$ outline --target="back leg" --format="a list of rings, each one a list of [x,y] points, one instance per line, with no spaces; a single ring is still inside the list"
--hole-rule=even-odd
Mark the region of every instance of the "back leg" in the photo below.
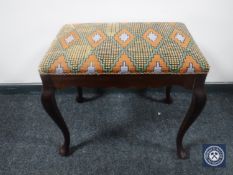
[[[174,101],[173,100],[170,94],[172,86],[166,86],[166,91],[165,89],[166,95],[166,97],[164,101],[165,103],[170,104]]]
[[[79,104],[80,103],[84,102],[83,93],[83,91],[81,87],[78,87],[77,89],[77,93],[76,100]]]

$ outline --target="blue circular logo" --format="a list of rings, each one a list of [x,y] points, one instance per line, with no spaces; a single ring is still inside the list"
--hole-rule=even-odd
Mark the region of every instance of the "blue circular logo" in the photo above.
[[[205,150],[204,155],[204,159],[207,164],[211,166],[218,166],[222,164],[224,160],[225,157],[224,152],[219,146],[210,146]]]

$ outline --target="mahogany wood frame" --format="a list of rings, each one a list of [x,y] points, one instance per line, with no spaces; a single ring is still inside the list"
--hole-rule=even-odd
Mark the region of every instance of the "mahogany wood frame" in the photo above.
[[[182,159],[188,158],[188,151],[184,149],[182,141],[184,136],[186,132],[199,115],[204,107],[206,102],[206,93],[204,88],[205,80],[207,74],[129,74],[118,74],[120,75],[114,74],[88,75],[57,75],[41,74],[41,76],[43,87],[42,89],[41,100],[45,110],[61,130],[64,137],[64,144],[60,147],[59,152],[61,155],[65,156],[69,155],[70,137],[69,131],[67,126],[57,106],[55,98],[55,90],[68,87],[78,87],[78,95],[76,99],[79,103],[83,101],[82,92],[82,87],[90,87],[94,88],[101,87],[107,88],[108,87],[113,87],[124,88],[131,87],[144,88],[153,87],[153,88],[166,86],[166,98],[165,102],[169,103],[173,102],[170,96],[171,86],[176,85],[192,90],[192,99],[191,104],[179,129],[176,140],[177,152],[178,157]]]

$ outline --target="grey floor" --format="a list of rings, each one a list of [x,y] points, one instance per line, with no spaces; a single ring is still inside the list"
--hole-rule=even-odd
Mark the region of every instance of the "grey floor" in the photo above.
[[[185,146],[190,148],[190,159],[186,160],[180,160],[176,157],[175,140],[179,126],[190,103],[191,97],[191,92],[184,90],[175,90],[172,94],[175,102],[171,105],[160,103],[155,99],[160,99],[165,95],[161,90],[151,89],[140,90],[130,89],[108,89],[106,90],[85,90],[84,96],[90,100],[81,104],[75,103],[75,94],[71,92],[63,93],[58,91],[57,98],[58,104],[70,129],[71,137],[71,145],[73,153],[70,157],[62,157],[58,155],[58,146],[62,141],[61,133],[52,121],[44,111],[40,102],[40,91],[36,91],[13,93],[8,93],[4,92],[0,93],[0,175],[11,174],[13,175],[30,174],[56,175],[79,174],[87,175],[91,174],[104,175],[118,175],[130,174],[134,175],[141,174],[148,175],[152,174],[187,175],[202,175],[213,174],[230,175],[233,171],[233,91],[217,90],[210,90],[208,93],[208,101],[204,110],[198,119],[192,126],[185,137],[184,142]],[[227,157],[226,168],[207,168],[202,166],[202,143],[226,144],[227,150]]]

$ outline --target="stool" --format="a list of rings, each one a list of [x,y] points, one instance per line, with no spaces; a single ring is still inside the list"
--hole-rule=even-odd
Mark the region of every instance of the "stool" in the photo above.
[[[170,92],[173,85],[177,85],[192,90],[192,101],[187,113],[179,129],[176,140],[177,154],[179,158],[184,159],[188,157],[188,152],[183,146],[182,141],[186,132],[199,115],[204,107],[206,102],[206,93],[204,89],[205,80],[209,69],[209,65],[197,46],[185,25],[181,23],[157,22],[151,23],[92,23],[70,24],[64,25],[55,38],[40,64],[39,71],[43,86],[42,91],[41,100],[44,108],[60,129],[64,137],[64,142],[59,151],[61,155],[65,156],[69,155],[70,137],[68,128],[57,106],[55,98],[55,90],[61,88],[76,87],[78,91],[77,102],[83,102],[82,89],[84,87],[100,88],[111,87],[116,87],[120,88],[127,87],[147,88],[166,87],[166,94],[165,103],[172,103]]]

